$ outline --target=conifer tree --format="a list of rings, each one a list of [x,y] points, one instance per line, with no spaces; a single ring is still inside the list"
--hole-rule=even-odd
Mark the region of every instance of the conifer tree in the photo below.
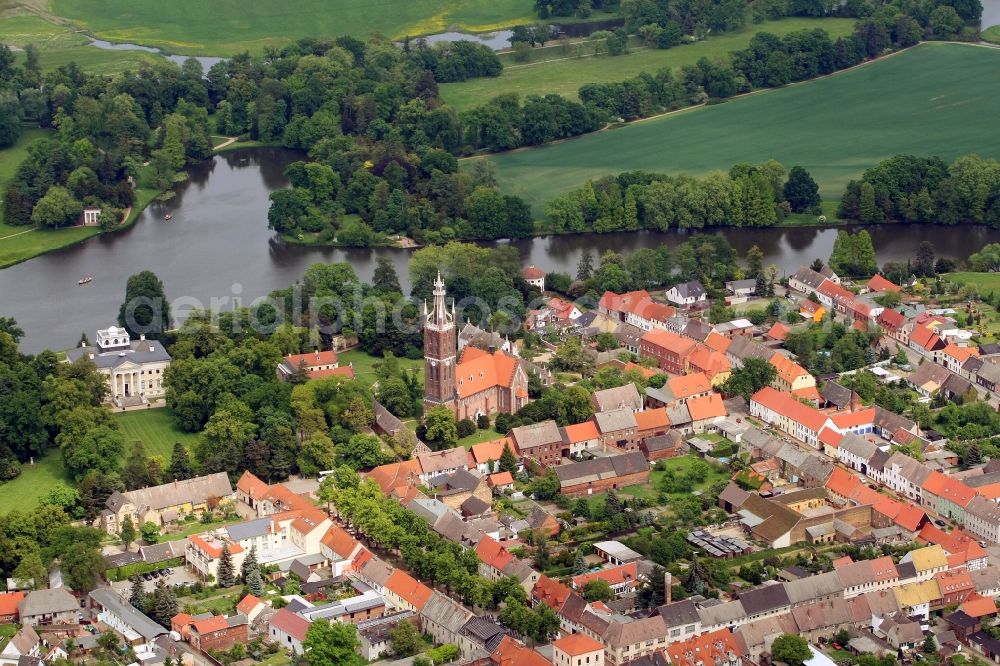
[[[171,618],[178,613],[178,604],[173,590],[167,586],[165,580],[161,578],[157,583],[154,593],[152,615],[154,620],[162,626],[170,628],[171,623]]]
[[[573,567],[572,575],[580,575],[586,573],[586,566],[582,552],[578,550],[576,556]]]
[[[251,571],[259,569],[259,567],[256,555],[256,549],[253,545],[241,565],[241,577],[245,584]]]
[[[179,442],[175,442],[172,452],[171,461],[167,470],[167,474],[170,480],[185,480],[191,478],[194,474],[191,462],[187,451],[183,444]]]
[[[499,461],[499,470],[509,472],[513,475],[517,472],[517,460],[510,447],[509,443],[505,443],[504,448]]]
[[[217,580],[219,587],[227,588],[235,585],[235,572],[231,554],[228,544],[223,546],[217,570]]]
[[[131,605],[140,611],[144,613],[146,596],[142,581],[142,579],[137,575],[131,577],[131,591],[129,601]]]
[[[259,567],[253,567],[245,577],[245,582],[251,594],[259,598],[263,595],[263,583]]]
[[[135,540],[136,532],[135,527],[130,516],[126,516],[122,522],[120,533],[121,540],[126,550],[127,550],[130,544]]]

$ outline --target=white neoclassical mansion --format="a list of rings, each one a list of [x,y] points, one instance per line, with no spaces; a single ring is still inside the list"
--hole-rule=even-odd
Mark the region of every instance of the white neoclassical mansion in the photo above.
[[[67,361],[72,362],[82,357],[88,357],[107,378],[109,389],[109,399],[119,406],[141,405],[165,395],[164,373],[171,361],[171,357],[160,342],[140,336],[140,340],[132,341],[127,331],[122,328],[112,326],[107,329],[97,331],[95,345],[83,345],[67,352]]]

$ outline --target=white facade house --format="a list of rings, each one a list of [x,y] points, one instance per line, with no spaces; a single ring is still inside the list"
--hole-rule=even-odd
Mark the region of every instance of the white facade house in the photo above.
[[[110,399],[118,406],[146,404],[149,400],[162,398],[166,391],[163,381],[165,371],[170,364],[171,358],[161,342],[140,336],[140,340],[132,341],[127,330],[113,326],[97,331],[95,345],[82,345],[66,352],[66,362],[72,362],[87,357],[107,379]]]
[[[707,302],[707,294],[703,285],[697,281],[689,282],[675,285],[665,292],[666,300],[681,306],[686,307],[702,303]]]

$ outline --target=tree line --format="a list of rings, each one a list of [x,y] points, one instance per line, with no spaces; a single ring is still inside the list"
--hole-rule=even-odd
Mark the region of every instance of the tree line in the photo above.
[[[850,181],[841,200],[838,216],[864,223],[876,223],[886,221],[951,224],[983,224],[1000,229],[1000,162],[973,155],[959,157],[949,165],[939,157],[921,157],[910,155],[896,155],[865,171],[860,179]]]
[[[664,231],[670,228],[697,229],[712,226],[773,226],[791,212],[817,212],[819,204],[818,186],[802,167],[794,167],[788,176],[780,163],[771,160],[759,165],[740,164],[731,168],[729,172],[715,172],[702,177],[684,175],[674,176],[641,172],[628,172],[594,181],[587,181],[583,187],[550,201],[546,208],[548,227],[553,232],[595,232],[600,233],[646,229]]]

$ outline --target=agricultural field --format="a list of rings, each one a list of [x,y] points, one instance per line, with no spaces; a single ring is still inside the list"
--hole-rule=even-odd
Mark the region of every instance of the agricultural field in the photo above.
[[[73,62],[86,71],[101,74],[110,74],[137,68],[143,63],[164,62],[163,57],[153,53],[137,51],[103,50],[89,45],[89,39],[69,26],[32,14],[21,14],[0,18],[0,42],[20,49],[31,42],[39,48],[40,62],[43,70],[48,71]]]
[[[360,37],[378,32],[392,38],[430,34],[446,30],[456,30],[483,32],[535,20],[532,0],[379,0],[372,2],[361,0],[298,0],[291,3],[280,0],[219,0],[209,3],[198,0],[103,0],[52,0],[51,11],[91,31],[100,38],[116,42],[128,42],[159,47],[171,53],[194,55],[231,55],[247,50],[259,53],[266,46],[282,46],[298,38],[349,35]]]
[[[726,56],[729,52],[745,48],[752,36],[761,31],[782,35],[802,29],[823,28],[834,38],[852,33],[854,19],[827,18],[821,19],[789,18],[747,26],[741,31],[708,38],[702,41],[665,50],[637,46],[627,55],[613,57],[606,55],[575,57],[567,55],[567,45],[552,43],[531,52],[539,61],[525,64],[514,63],[509,56],[502,56],[505,71],[498,78],[478,78],[462,82],[440,84],[440,96],[451,105],[461,110],[479,105],[500,94],[515,92],[523,96],[531,94],[560,94],[576,100],[578,88],[587,83],[619,81],[645,72],[653,73],[665,67],[675,69],[695,63],[703,57],[713,59]],[[587,47],[590,42],[581,44],[581,48]]]
[[[541,216],[546,201],[582,185],[585,180],[630,170],[699,175],[718,169],[728,170],[733,164],[777,159],[788,168],[800,164],[814,176],[824,199],[839,199],[848,181],[883,159],[899,153],[937,155],[948,161],[963,154],[977,153],[985,157],[1000,157],[1000,145],[984,141],[982,119],[1000,114],[1000,78],[994,75],[1000,62],[1000,51],[973,45],[927,43],[894,56],[818,80],[743,96],[721,104],[691,109],[538,148],[523,149],[483,158],[494,162],[502,190],[524,197]]]
[[[181,442],[192,453],[199,435],[182,431],[175,425],[172,411],[169,407],[126,412],[116,412],[115,416],[127,443],[130,444],[135,441],[142,441],[149,456],[159,457],[164,463],[169,464],[173,448],[175,442]]]
[[[1000,291],[1000,273],[970,272],[954,272],[942,276],[946,279],[960,285],[972,285],[977,288],[981,296],[993,296]]]

